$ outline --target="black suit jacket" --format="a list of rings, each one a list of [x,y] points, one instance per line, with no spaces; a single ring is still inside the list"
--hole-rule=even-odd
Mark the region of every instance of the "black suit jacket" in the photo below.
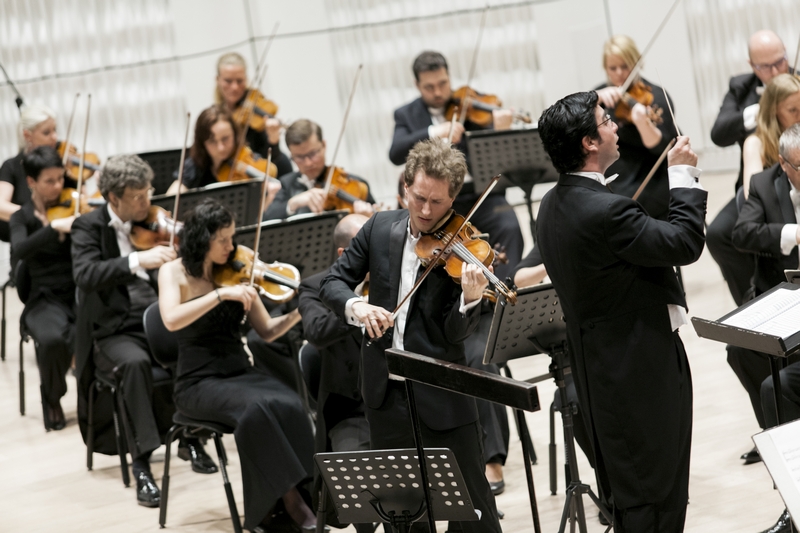
[[[784,225],[797,223],[790,195],[790,185],[786,176],[778,163],[766,170],[755,175],[751,178],[749,197],[741,208],[732,236],[734,246],[740,250],[756,254],[756,268],[752,283],[755,289],[755,295],[759,295],[785,280],[784,269],[798,269],[798,249],[796,245],[788,255],[783,255],[780,246],[780,235]]]
[[[397,306],[400,280],[401,259],[408,230],[409,215],[406,210],[376,213],[369,219],[323,280],[320,289],[320,299],[340,317],[345,317],[345,303],[354,296],[354,288],[370,273],[370,304],[392,311]],[[480,306],[473,307],[463,316],[459,311],[461,289],[442,268],[436,268],[428,276],[410,302],[404,335],[405,350],[464,365],[466,361],[463,340],[477,328],[480,317]],[[429,427],[436,430],[452,429],[477,420],[477,412],[474,399],[427,386],[416,385],[415,394],[421,419]],[[384,351],[392,346],[391,336],[385,335],[369,345],[362,343],[362,395],[367,406],[376,410],[382,405],[386,394],[388,375]]]
[[[76,363],[79,386],[79,399],[78,412],[81,429],[85,436],[85,426],[88,414],[85,403],[94,373],[94,365],[92,357],[93,341],[116,333],[122,325],[130,310],[130,300],[128,295],[127,284],[135,280],[136,276],[131,273],[127,257],[121,257],[114,228],[109,226],[110,218],[108,207],[104,206],[76,219],[71,230],[72,246],[73,276],[78,289],[76,336]],[[157,270],[148,271],[151,286],[157,291]]]
[[[704,220],[707,192],[697,189],[672,189],[668,222],[652,219],[633,200],[613,193],[596,181],[575,175],[561,175],[556,186],[543,197],[537,221],[537,241],[545,266],[560,299],[566,320],[569,349],[579,400],[591,433],[604,443],[603,460],[609,476],[615,475],[614,498],[621,508],[661,501],[672,488],[679,465],[679,436],[691,419],[691,404],[686,412],[678,408],[686,391],[680,389],[687,370],[677,355],[667,304],[687,305],[672,265],[686,265],[698,259],[704,247]]]
[[[280,219],[285,219],[288,215],[286,211],[288,202],[291,198],[308,190],[300,181],[302,173],[294,171],[280,177],[281,189],[277,194],[273,201],[264,213],[263,220]],[[368,191],[367,202],[375,204],[375,201],[369,189],[369,184],[361,177],[348,173],[347,176],[361,182],[367,185]],[[327,176],[328,166],[325,170],[315,181],[318,187],[324,187],[325,180]],[[308,207],[300,207],[295,214],[303,214],[312,212]]]

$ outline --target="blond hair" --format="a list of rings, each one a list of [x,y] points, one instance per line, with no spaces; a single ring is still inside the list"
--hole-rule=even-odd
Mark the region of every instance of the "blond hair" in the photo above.
[[[56,120],[56,113],[49,107],[43,104],[32,104],[25,105],[21,112],[17,130],[18,130],[18,143],[21,150],[26,148],[27,144],[23,131],[31,132],[42,123],[49,119]]]
[[[603,50],[603,56],[602,65],[605,71],[608,57],[614,55],[619,56],[629,69],[633,69],[636,64],[640,59],[641,55],[634,41],[630,37],[620,34],[612,37],[604,43]]]
[[[236,52],[229,52],[219,57],[217,64],[217,73],[218,77],[222,67],[229,66],[236,66],[244,68],[246,72],[247,66],[246,61],[242,55]],[[215,86],[214,93],[214,101],[216,105],[223,105],[224,101],[218,86]]]
[[[786,73],[774,77],[767,86],[760,100],[760,105],[757,117],[757,124],[755,134],[762,142],[762,157],[764,169],[778,162],[779,148],[779,139],[782,131],[777,115],[778,106],[789,97],[800,91],[800,78],[794,75]]]

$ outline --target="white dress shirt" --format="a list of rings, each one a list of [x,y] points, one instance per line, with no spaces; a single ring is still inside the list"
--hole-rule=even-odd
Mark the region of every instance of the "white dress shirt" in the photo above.
[[[798,223],[800,223],[800,192],[789,180],[790,190],[790,198],[792,202],[794,210],[796,223],[792,224],[785,224],[781,230],[780,243],[781,251],[783,255],[789,255],[794,248],[798,246],[796,234],[797,234]]]
[[[138,252],[136,252],[130,240],[130,235],[133,221],[123,222],[108,203],[107,209],[111,219],[108,225],[115,229],[117,242],[120,252],[120,257],[128,257],[128,262],[131,273],[149,282],[149,277],[146,271],[139,263]]]

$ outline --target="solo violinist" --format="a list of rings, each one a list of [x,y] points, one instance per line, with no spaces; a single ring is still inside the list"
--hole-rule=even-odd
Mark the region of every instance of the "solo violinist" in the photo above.
[[[389,153],[390,160],[396,165],[403,165],[409,153],[416,143],[424,139],[437,138],[446,141],[450,133],[451,123],[445,119],[445,114],[451,101],[452,91],[447,61],[441,53],[425,50],[414,61],[412,69],[420,97],[394,111],[395,127],[392,144]],[[511,274],[515,265],[522,258],[523,238],[516,215],[508,206],[504,192],[498,192],[489,195],[471,219],[475,225],[490,236],[489,241],[492,246],[498,243],[505,247],[508,263],[504,265],[498,265],[496,273],[502,279]],[[475,191],[471,176],[467,175],[463,188],[453,204],[455,211],[465,216],[481,191]],[[466,120],[464,124],[455,122],[452,143],[466,155],[466,138],[462,135],[467,131],[485,128]],[[496,110],[492,112],[493,122],[491,129],[500,130],[510,129],[514,114],[509,110]]]
[[[241,108],[251,91],[258,91],[254,88],[249,88],[246,69],[246,62],[240,54],[233,52],[222,55],[218,60],[217,69],[216,86],[214,96],[215,104],[223,107],[232,115]],[[266,159],[270,147],[272,150],[272,161],[277,167],[279,176],[292,171],[292,166],[286,155],[281,152],[279,143],[282,125],[280,121],[272,116],[267,115],[262,117],[263,127],[257,128],[251,126],[247,128],[245,140],[247,145],[256,153]],[[237,124],[241,131],[246,126],[242,121]],[[255,109],[254,114],[261,115],[264,111],[260,109]]]
[[[324,188],[330,166],[326,166],[326,143],[323,137],[322,129],[318,124],[306,119],[300,119],[291,124],[286,130],[285,140],[292,158],[299,170],[280,177],[281,189],[270,206],[265,212],[264,219],[281,219],[300,213],[320,213],[324,210],[327,196]],[[367,199],[353,201],[353,212],[369,216],[374,212],[374,200],[369,190],[369,186],[363,178],[347,173],[348,178],[367,185]]]
[[[372,343],[362,345],[362,395],[370,431],[370,444],[373,449],[409,448],[415,446],[404,384],[389,380],[384,353],[389,348],[404,349],[459,364],[466,365],[464,341],[477,327],[480,316],[480,302],[487,280],[477,266],[464,264],[460,286],[441,267],[432,270],[413,297],[403,305],[393,322],[391,313],[415,283],[421,263],[414,249],[423,236],[450,218],[454,201],[462,185],[466,170],[465,158],[461,152],[437,140],[422,141],[409,153],[404,175],[408,209],[376,213],[368,220],[320,284],[320,299],[342,319],[353,325],[363,326]],[[427,386],[418,386],[416,395],[424,447],[448,447],[455,453],[475,508],[482,512],[480,520],[460,523],[464,532],[501,532],[495,502],[485,475],[481,442],[482,436],[475,399]],[[369,304],[357,297],[354,291],[368,273],[370,277]]]
[[[65,419],[60,400],[67,392],[66,374],[70,367],[74,351],[75,331],[75,286],[72,276],[71,242],[70,233],[74,216],[48,221],[47,208],[58,202],[64,185],[64,169],[61,158],[54,148],[44,144],[23,155],[22,164],[27,177],[27,187],[32,196],[10,218],[12,262],[24,261],[24,267],[19,262],[17,268],[23,268],[29,273],[29,287],[18,287],[19,291],[28,290],[28,297],[20,320],[25,326],[34,340],[40,377],[45,430],[59,430],[65,428]]]
[[[629,197],[633,196],[666,147],[675,136],[676,129],[671,119],[663,89],[640,77],[633,82],[627,92],[634,100],[622,96],[619,90],[640,58],[640,54],[633,40],[625,35],[617,35],[605,42],[603,50],[603,67],[607,76],[607,83],[596,88],[601,105],[605,108],[618,127],[620,158],[607,169],[606,177],[617,175],[610,187],[613,192]],[[669,208],[669,186],[666,158],[655,172],[651,180],[637,200],[652,218],[666,219]],[[651,99],[650,105],[643,103]]]

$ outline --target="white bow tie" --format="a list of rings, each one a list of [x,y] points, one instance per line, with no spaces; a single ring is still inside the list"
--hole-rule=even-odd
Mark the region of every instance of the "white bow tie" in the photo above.
[[[119,219],[114,219],[109,222],[109,226],[113,227],[116,231],[122,231],[126,233],[130,233],[132,228],[132,221],[123,222]]]

